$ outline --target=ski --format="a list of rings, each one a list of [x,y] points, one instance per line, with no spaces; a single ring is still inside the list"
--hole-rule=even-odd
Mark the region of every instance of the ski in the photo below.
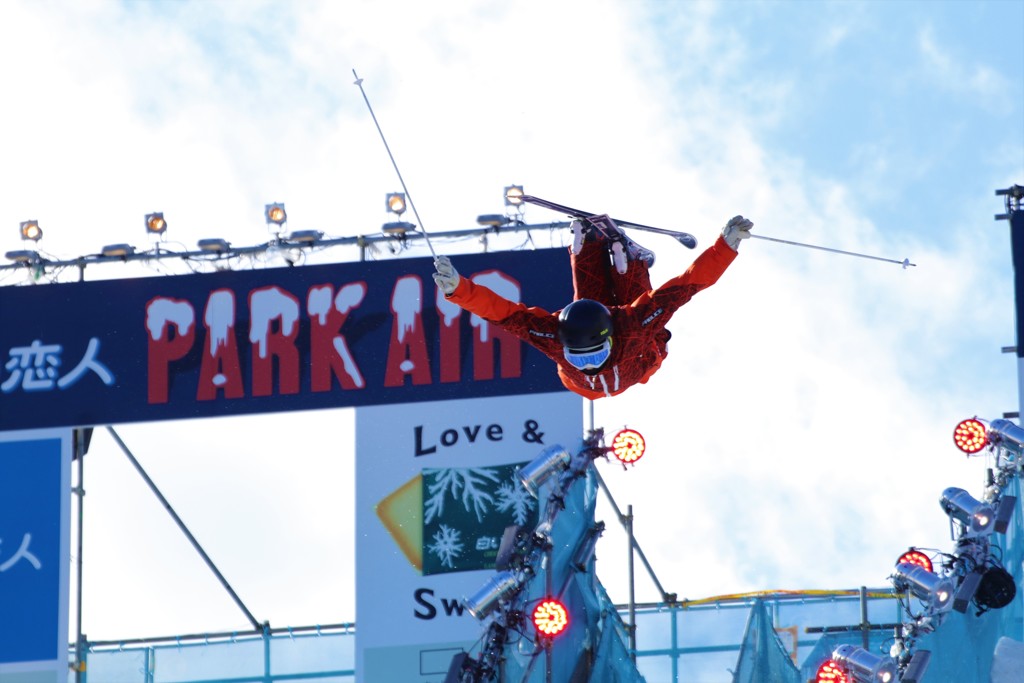
[[[521,195],[522,201],[563,213],[573,218],[585,221],[600,232],[607,238],[614,239],[619,235],[611,231],[613,227],[603,221],[590,219],[599,219],[604,215],[583,211],[530,195]],[[617,226],[671,236],[689,249],[695,248],[697,244],[696,238],[690,233],[665,229],[613,218],[612,220]]]

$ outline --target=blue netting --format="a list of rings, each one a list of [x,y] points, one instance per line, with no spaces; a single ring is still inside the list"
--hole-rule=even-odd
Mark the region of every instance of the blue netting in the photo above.
[[[757,600],[751,609],[747,626],[732,683],[759,683],[763,681],[771,681],[775,683],[800,683],[800,673],[785,650],[776,634],[772,621],[762,600]]]

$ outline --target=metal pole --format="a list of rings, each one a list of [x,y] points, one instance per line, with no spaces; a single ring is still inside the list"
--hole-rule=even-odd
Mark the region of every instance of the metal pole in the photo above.
[[[73,449],[78,460],[77,474],[78,478],[77,485],[74,490],[78,498],[77,513],[76,600],[76,637],[75,660],[75,683],[82,683],[83,658],[84,648],[82,628],[83,582],[83,561],[84,497],[84,461],[85,449],[84,444],[85,434],[83,430],[77,429],[73,431]]]
[[[146,482],[179,527],[237,605],[245,615],[256,631],[263,631],[264,627],[247,608],[233,589],[172,507],[113,428],[107,425],[107,430]]]
[[[627,507],[627,514],[625,518],[625,523],[627,534],[629,539],[628,570],[629,593],[628,604],[629,628],[629,641],[630,657],[635,665],[636,659],[636,629],[635,596],[634,553],[634,549],[635,539],[633,533],[633,508],[630,503]]]
[[[861,586],[860,591],[861,623],[862,639],[862,645],[865,650],[869,649],[869,640],[870,624],[868,620],[867,590],[865,586]]]

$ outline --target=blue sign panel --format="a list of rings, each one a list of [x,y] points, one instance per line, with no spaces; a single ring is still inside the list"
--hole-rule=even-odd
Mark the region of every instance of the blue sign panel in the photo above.
[[[434,284],[432,259],[420,258],[122,280],[4,288],[0,303],[0,369],[0,430],[104,424],[547,392],[562,390],[552,362],[528,345],[479,320],[444,299]],[[572,286],[567,250],[551,249],[456,256],[453,261],[461,273],[509,298],[554,312],[572,300]]]
[[[0,440],[0,612],[0,672],[29,671],[63,671],[66,677],[67,663],[67,600],[69,524],[70,432],[46,432],[53,437],[22,438],[15,434]],[[35,667],[16,666],[35,662]],[[54,680],[49,678],[31,680]]]

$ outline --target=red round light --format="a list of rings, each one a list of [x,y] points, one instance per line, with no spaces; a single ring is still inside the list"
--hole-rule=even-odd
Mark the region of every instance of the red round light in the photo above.
[[[970,455],[978,452],[985,448],[988,442],[985,425],[978,420],[972,418],[960,422],[955,428],[953,437],[956,445],[961,451]]]
[[[549,598],[540,602],[533,612],[533,622],[539,634],[550,637],[560,634],[567,628],[569,622],[567,610],[563,604],[554,598]]]
[[[813,683],[850,683],[844,672],[837,663],[831,660],[827,660],[820,666]]]
[[[914,549],[910,549],[899,557],[896,564],[907,563],[916,565],[924,568],[930,572],[933,571],[933,565],[931,559],[923,553]]]
[[[611,447],[613,453],[618,460],[624,464],[633,464],[643,456],[646,446],[644,438],[639,432],[629,429],[623,429],[616,434],[613,438]]]

